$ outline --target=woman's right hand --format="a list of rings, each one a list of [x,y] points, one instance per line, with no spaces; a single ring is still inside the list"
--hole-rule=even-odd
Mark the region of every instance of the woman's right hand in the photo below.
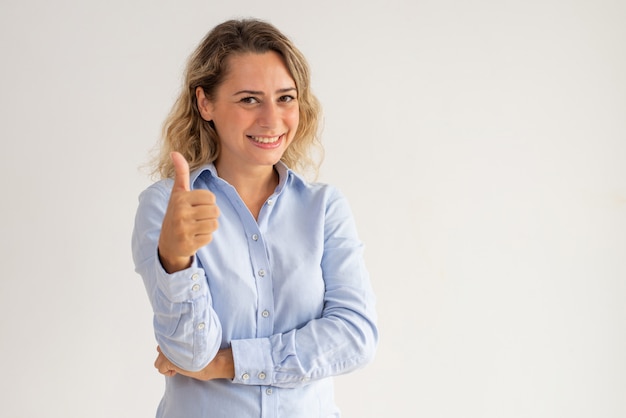
[[[171,156],[175,171],[174,182],[169,202],[163,221],[158,245],[161,264],[168,273],[173,273],[189,267],[193,256],[198,249],[211,242],[213,233],[218,227],[219,210],[214,194],[207,190],[190,190],[189,164],[179,152],[172,152]]]

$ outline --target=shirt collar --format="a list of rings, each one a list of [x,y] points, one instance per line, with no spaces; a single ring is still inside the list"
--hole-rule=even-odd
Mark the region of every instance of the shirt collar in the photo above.
[[[285,163],[280,161],[274,166],[279,176],[279,183],[276,190],[276,193],[280,193],[290,178],[300,178],[297,174],[287,167]],[[213,163],[209,163],[198,168],[190,173],[190,183],[193,190],[197,180],[206,173],[211,177],[217,179],[221,179],[218,175],[215,165]]]

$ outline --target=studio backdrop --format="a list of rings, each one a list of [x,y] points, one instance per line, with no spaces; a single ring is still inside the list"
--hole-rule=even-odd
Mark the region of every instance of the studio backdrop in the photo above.
[[[324,107],[323,143],[327,152],[319,180],[334,184],[348,197],[365,247],[366,261],[377,297],[380,342],[374,363],[361,371],[336,378],[336,399],[345,417],[510,418],[621,418],[626,416],[626,154],[626,3],[617,1],[374,0],[368,1],[151,1],[3,0],[0,4],[0,156],[1,206],[0,355],[3,365],[1,416],[13,418],[153,418],[165,381],[153,367],[156,351],[150,304],[131,260],[130,239],[139,192],[152,182],[145,167],[159,138],[161,125],[179,91],[185,60],[210,27],[232,17],[257,17],[275,24],[297,44],[312,65],[313,89]]]

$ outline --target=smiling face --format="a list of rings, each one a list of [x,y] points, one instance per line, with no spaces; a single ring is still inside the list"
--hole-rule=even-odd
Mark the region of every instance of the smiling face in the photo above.
[[[228,60],[228,73],[212,99],[207,98],[201,88],[197,89],[196,94],[200,113],[205,120],[212,120],[220,141],[220,153],[215,163],[219,173],[221,167],[247,171],[265,168],[270,170],[278,162],[293,139],[299,123],[299,109],[296,85],[280,55],[273,51],[260,54],[250,53],[231,56]]]

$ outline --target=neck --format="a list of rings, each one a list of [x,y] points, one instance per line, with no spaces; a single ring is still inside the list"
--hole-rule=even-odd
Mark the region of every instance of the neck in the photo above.
[[[252,214],[257,219],[261,208],[267,199],[273,193],[279,182],[279,177],[273,166],[266,166],[256,167],[245,170],[238,169],[232,170],[220,164],[217,160],[215,164],[219,176],[233,186]]]

